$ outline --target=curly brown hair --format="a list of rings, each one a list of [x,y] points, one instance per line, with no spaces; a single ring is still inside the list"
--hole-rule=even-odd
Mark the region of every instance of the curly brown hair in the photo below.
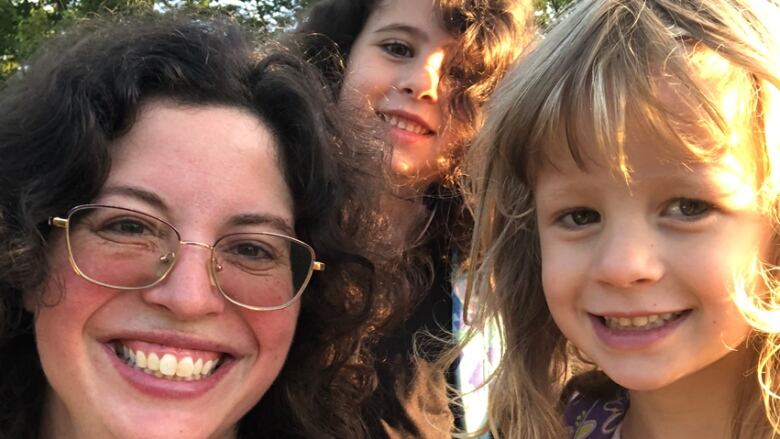
[[[472,225],[471,216],[465,208],[458,182],[462,174],[461,160],[482,124],[484,105],[514,60],[531,44],[536,35],[532,0],[433,0],[433,5],[440,15],[442,26],[455,42],[445,57],[440,87],[447,90],[449,96],[444,127],[452,136],[446,168],[442,169],[442,176],[421,194],[422,201],[431,213],[430,220],[413,226],[407,236],[418,239],[408,245],[404,256],[407,276],[416,287],[409,302],[418,306],[405,323],[380,341],[376,350],[378,357],[385,359],[377,368],[381,384],[364,407],[366,418],[381,418],[382,424],[371,432],[376,437],[385,437],[384,424],[404,431],[410,436],[420,436],[418,430],[407,414],[396,392],[399,388],[406,392],[415,378],[415,342],[429,352],[419,352],[425,361],[432,361],[447,348],[452,337],[447,328],[429,326],[432,319],[442,320],[431,315],[433,303],[441,303],[450,293],[450,275],[457,261],[455,255],[466,256]],[[303,12],[297,28],[287,41],[319,69],[329,82],[334,93],[338,94],[343,82],[352,47],[372,14],[387,4],[389,0],[319,0]],[[445,318],[451,318],[451,311],[447,309]]]
[[[47,385],[39,361],[32,330],[33,315],[23,309],[22,294],[40,291],[48,276],[47,258],[48,218],[94,199],[111,171],[111,150],[116,140],[131,129],[140,107],[150,99],[163,98],[187,105],[224,105],[248,110],[262,119],[271,129],[278,142],[285,178],[293,196],[296,235],[313,246],[329,269],[313,279],[303,297],[295,338],[283,370],[269,391],[238,423],[238,437],[361,438],[366,432],[355,405],[364,398],[375,373],[362,340],[370,328],[378,328],[389,315],[379,315],[374,305],[387,285],[400,292],[405,285],[381,258],[373,205],[382,184],[376,177],[381,162],[352,122],[344,120],[314,69],[307,63],[270,44],[260,53],[254,40],[233,23],[201,17],[193,18],[151,18],[89,21],[71,29],[44,47],[0,93],[0,241],[0,390],[0,438],[37,438],[42,407]]]
[[[434,6],[440,11],[444,28],[457,41],[443,68],[442,86],[449,90],[450,96],[448,113],[452,119],[447,122],[446,129],[454,132],[456,141],[453,151],[450,172],[445,177],[445,183],[454,183],[462,154],[480,127],[482,119],[482,108],[511,64],[533,40],[535,33],[532,2],[528,0],[435,0]],[[372,13],[383,4],[383,0],[320,0],[304,11],[293,40],[303,53],[322,73],[336,91],[340,89],[352,46]]]

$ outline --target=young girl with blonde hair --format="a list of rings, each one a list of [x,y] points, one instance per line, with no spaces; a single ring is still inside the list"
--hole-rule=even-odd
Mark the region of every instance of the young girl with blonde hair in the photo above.
[[[780,22],[778,3],[765,0],[589,0],[576,3],[527,58],[513,68],[495,93],[483,131],[471,151],[472,188],[476,202],[476,228],[471,257],[481,265],[470,274],[470,295],[480,298],[480,321],[493,317],[503,322],[505,353],[491,384],[491,420],[485,429],[502,438],[765,438],[780,434],[778,339],[780,328],[780,290],[777,283],[780,182],[780,34],[770,28]]]

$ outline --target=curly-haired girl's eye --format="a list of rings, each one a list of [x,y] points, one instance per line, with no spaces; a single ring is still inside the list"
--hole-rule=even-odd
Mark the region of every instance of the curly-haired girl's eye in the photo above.
[[[392,56],[399,58],[410,58],[414,56],[414,51],[411,46],[403,42],[398,40],[393,41],[384,43],[379,46],[384,50],[384,51]]]

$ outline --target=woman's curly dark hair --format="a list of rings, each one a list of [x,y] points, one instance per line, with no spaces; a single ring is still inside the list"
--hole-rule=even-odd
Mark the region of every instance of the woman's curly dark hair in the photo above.
[[[403,288],[403,278],[396,282],[392,272],[382,271],[376,241],[373,204],[381,183],[376,177],[381,161],[335,108],[332,95],[309,64],[275,46],[267,45],[261,54],[253,38],[232,23],[208,18],[145,18],[135,19],[94,20],[68,30],[36,55],[0,93],[0,351],[0,438],[36,438],[47,384],[39,363],[33,335],[33,316],[23,308],[23,294],[40,291],[47,278],[47,218],[89,201],[99,192],[111,170],[111,150],[115,141],[130,130],[141,105],[151,99],[169,99],[185,105],[220,105],[244,108],[261,118],[276,136],[287,183],[293,195],[296,235],[313,246],[329,269],[315,276],[304,294],[294,342],[281,374],[259,403],[244,416],[237,429],[240,437],[360,438],[366,433],[355,407],[365,396],[374,375],[361,338],[388,316],[379,316],[373,304],[383,287]]]

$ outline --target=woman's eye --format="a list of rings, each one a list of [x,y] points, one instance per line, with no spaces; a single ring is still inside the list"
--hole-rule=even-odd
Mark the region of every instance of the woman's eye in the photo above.
[[[384,50],[384,51],[391,55],[395,57],[406,58],[412,57],[414,54],[412,48],[405,43],[398,41],[393,41],[391,42],[384,43],[379,46]]]
[[[560,221],[568,228],[577,228],[591,224],[600,222],[600,215],[597,211],[590,209],[586,209],[577,209],[569,211],[560,217]]]
[[[132,220],[118,220],[105,225],[104,230],[115,233],[127,235],[141,235],[150,233],[151,231],[147,226],[140,222]]]
[[[702,200],[681,198],[673,201],[667,207],[664,212],[666,216],[673,216],[689,218],[702,216],[709,212],[712,208],[712,204]]]
[[[261,246],[253,243],[241,243],[235,245],[232,252],[236,255],[256,259],[272,259],[273,257],[272,253]]]

